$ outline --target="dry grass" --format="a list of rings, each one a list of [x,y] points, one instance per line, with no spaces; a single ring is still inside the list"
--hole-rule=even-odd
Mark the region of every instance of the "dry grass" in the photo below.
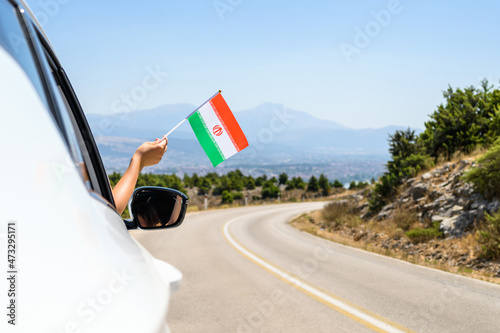
[[[500,279],[462,266],[452,266],[438,261],[426,259],[424,255],[411,255],[406,252],[397,250],[383,248],[377,244],[371,243],[363,239],[357,241],[350,237],[346,237],[340,232],[333,230],[329,230],[320,226],[325,222],[320,211],[316,211],[309,214],[305,214],[292,220],[290,224],[298,229],[331,241],[341,244],[406,261],[415,264],[445,271],[489,282],[493,283],[500,284]],[[476,257],[481,250],[473,234],[469,234],[459,239],[444,240],[434,241],[434,244],[440,244],[440,248],[447,248],[447,252],[452,258],[458,259],[466,254],[471,258]],[[366,228],[376,232],[387,235],[385,239],[393,237],[401,233],[402,229],[397,227],[392,221],[372,222],[362,224]]]
[[[418,224],[418,221],[417,214],[404,207],[400,206],[397,206],[394,211],[393,215],[392,216],[392,221],[396,228],[402,229],[405,232],[409,230],[414,224]]]
[[[322,221],[322,215],[320,211],[316,211],[311,213],[302,215],[296,218],[289,223],[298,229],[320,237],[326,239],[345,245],[348,245],[353,247],[357,247],[358,242],[348,238],[341,236],[336,233],[331,232],[325,229],[320,226]],[[311,219],[316,222],[312,224]]]
[[[349,213],[350,208],[348,203],[344,202],[338,203],[340,202],[332,202],[328,204],[327,204],[321,212],[322,216],[327,222],[331,222],[340,224],[341,220],[343,219],[345,215]]]
[[[353,213],[354,206],[351,203],[343,201],[344,202],[332,202],[326,205],[322,211],[321,209],[321,216],[325,221],[327,228],[336,228],[334,227],[345,225],[352,228],[359,226],[362,222],[358,216]]]

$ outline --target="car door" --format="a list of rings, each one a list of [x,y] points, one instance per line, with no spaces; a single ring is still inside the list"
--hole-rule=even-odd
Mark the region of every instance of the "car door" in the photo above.
[[[5,177],[0,194],[2,216],[1,221],[0,240],[6,240],[6,224],[15,224],[19,253],[17,261],[17,328],[22,332],[160,332],[165,330],[165,318],[169,296],[169,286],[164,283],[150,254],[131,238],[120,216],[115,210],[111,191],[104,168],[90,130],[68,79],[48,43],[20,3],[0,0],[0,90],[2,94],[0,104],[1,151],[4,157],[0,171]],[[2,279],[2,291],[7,287]]]

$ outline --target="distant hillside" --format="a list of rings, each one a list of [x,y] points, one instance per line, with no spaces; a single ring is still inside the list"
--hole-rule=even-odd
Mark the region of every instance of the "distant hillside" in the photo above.
[[[403,127],[392,126],[379,129],[352,129],[335,122],[317,118],[305,112],[288,109],[279,104],[266,103],[249,110],[235,112],[235,116],[239,122],[249,141],[250,147],[227,161],[215,170],[220,171],[237,167],[246,168],[252,173],[258,173],[259,168],[268,173],[279,170],[281,165],[287,165],[298,174],[315,166],[331,176],[336,175],[344,175],[348,178],[353,176],[366,177],[377,176],[383,172],[383,165],[388,159],[388,135]],[[187,104],[163,105],[154,109],[111,115],[101,115],[91,114],[87,116],[108,169],[113,170],[122,170],[126,168],[129,159],[134,150],[143,140],[152,140],[163,135],[193,110],[195,106]],[[214,170],[196,139],[187,121],[170,136],[168,158],[152,170],[174,172],[200,172]]]
[[[196,106],[189,104],[166,105],[152,109],[110,115],[90,114],[86,116],[92,128],[96,133],[101,132],[102,136],[132,137],[145,139],[149,139],[153,136],[160,136],[164,134],[188,115]],[[319,131],[340,130],[349,130],[350,129],[336,122],[316,118],[305,112],[286,109],[281,105],[277,104],[266,103],[249,110],[235,112],[236,117],[247,136],[257,135],[264,129],[268,129],[279,134],[287,134],[299,132],[308,133]],[[188,124],[184,124],[174,132],[172,137],[183,137],[194,138]]]

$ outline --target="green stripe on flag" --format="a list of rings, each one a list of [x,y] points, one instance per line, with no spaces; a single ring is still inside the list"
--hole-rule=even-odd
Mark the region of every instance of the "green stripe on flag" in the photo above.
[[[188,118],[190,124],[194,132],[202,147],[212,163],[214,167],[216,166],[225,160],[225,158],[216,142],[215,142],[199,112],[196,112]]]

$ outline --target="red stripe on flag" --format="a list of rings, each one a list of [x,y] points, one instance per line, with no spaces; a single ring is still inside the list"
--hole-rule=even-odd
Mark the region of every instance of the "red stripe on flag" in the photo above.
[[[238,152],[242,150],[248,146],[247,140],[244,134],[234,116],[232,112],[223,98],[221,94],[217,94],[210,102],[217,116],[221,121],[223,126],[230,137],[235,147]]]

